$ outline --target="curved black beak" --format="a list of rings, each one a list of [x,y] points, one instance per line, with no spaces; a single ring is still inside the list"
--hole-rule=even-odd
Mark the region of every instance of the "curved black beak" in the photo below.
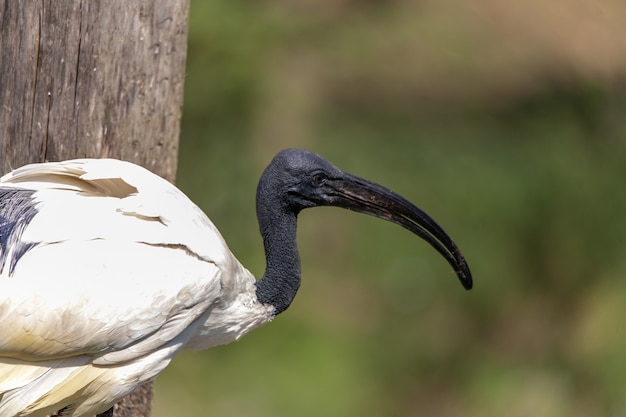
[[[326,190],[332,190],[328,195],[328,204],[371,215],[400,225],[424,239],[440,253],[449,263],[453,268],[464,288],[468,290],[473,286],[472,276],[466,261],[459,248],[448,235],[430,216],[406,199],[390,190],[375,183],[344,172],[340,178],[329,179],[326,183]]]

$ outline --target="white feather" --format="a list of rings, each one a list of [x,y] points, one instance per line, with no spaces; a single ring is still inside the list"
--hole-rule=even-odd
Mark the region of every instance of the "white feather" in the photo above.
[[[21,240],[35,245],[23,254],[13,269],[0,269],[0,416],[44,416],[68,406],[63,415],[78,417],[103,411],[138,386],[156,376],[179,350],[185,348],[199,349],[230,342],[272,318],[272,308],[259,304],[254,293],[254,278],[232,255],[220,234],[204,213],[173,185],[140,167],[122,161],[86,159],[26,166],[1,177],[0,186],[33,190],[37,213],[25,228]]]

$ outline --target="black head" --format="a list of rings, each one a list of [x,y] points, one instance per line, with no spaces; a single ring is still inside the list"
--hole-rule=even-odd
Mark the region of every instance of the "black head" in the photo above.
[[[297,149],[288,149],[279,152],[274,158],[261,177],[257,191],[258,198],[268,197],[274,200],[279,199],[285,209],[296,213],[305,208],[324,205],[327,200],[327,191],[325,185],[329,178],[337,179],[341,177],[342,171],[323,158],[316,154],[305,150]]]
[[[319,206],[336,206],[370,215],[396,223],[420,236],[444,256],[454,269],[464,287],[469,290],[472,286],[471,273],[461,252],[444,230],[427,214],[407,200],[386,188],[364,179],[345,173],[323,158],[309,151],[297,149],[287,149],[278,153],[263,173],[257,189],[257,213],[263,234],[264,224],[270,224],[272,218],[279,222],[282,215],[297,215],[302,209]]]

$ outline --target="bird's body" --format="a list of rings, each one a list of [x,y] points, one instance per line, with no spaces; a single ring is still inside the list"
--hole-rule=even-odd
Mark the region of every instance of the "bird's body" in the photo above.
[[[0,257],[3,261],[0,273],[0,416],[45,416],[68,406],[63,415],[72,416],[100,412],[144,382],[156,376],[179,350],[185,347],[199,349],[230,342],[272,318],[272,307],[260,304],[254,296],[255,279],[235,258],[210,220],[174,186],[136,165],[114,160],[78,160],[28,166],[1,178],[0,190],[6,196],[0,202]]]
[[[471,288],[471,274],[458,248],[426,214],[401,197],[385,188],[342,172],[317,155],[301,150],[289,150],[280,152],[263,174],[257,193],[257,213],[266,251],[267,269],[259,282],[239,263],[207,216],[174,186],[141,167],[123,161],[88,159],[29,165],[0,178],[0,417],[44,416],[57,413],[69,417],[81,417],[103,412],[143,383],[154,378],[181,349],[202,349],[236,340],[249,331],[264,324],[289,306],[300,284],[300,263],[295,241],[297,213],[304,208],[332,204],[395,222],[424,238],[449,261],[466,288]]]

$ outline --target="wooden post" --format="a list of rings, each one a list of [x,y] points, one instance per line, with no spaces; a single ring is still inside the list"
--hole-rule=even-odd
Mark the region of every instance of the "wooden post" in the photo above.
[[[111,157],[135,162],[173,182],[175,175],[187,42],[188,0],[113,0],[105,2],[83,0],[0,2],[0,168],[3,173],[30,162],[52,161],[83,157]],[[144,417],[150,414],[152,391],[149,384],[116,406],[115,417]]]

